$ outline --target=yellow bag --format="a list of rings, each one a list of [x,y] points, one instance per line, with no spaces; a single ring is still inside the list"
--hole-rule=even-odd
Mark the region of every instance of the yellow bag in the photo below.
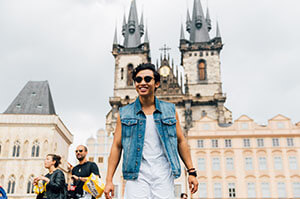
[[[35,184],[33,189],[34,191],[34,193],[39,194],[44,193],[46,190],[46,184],[48,183],[43,184],[43,182],[41,179],[36,186]]]
[[[99,198],[103,194],[105,186],[104,184],[99,177],[92,173],[88,178],[88,180],[84,183],[83,187],[83,191],[84,190],[89,193],[93,195],[95,198]]]

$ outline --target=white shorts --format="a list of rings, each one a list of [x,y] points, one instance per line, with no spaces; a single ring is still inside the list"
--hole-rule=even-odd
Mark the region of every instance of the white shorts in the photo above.
[[[175,198],[174,191],[174,180],[170,180],[168,183],[167,181],[161,182],[156,181],[149,183],[145,180],[141,179],[136,179],[138,180],[129,180],[126,182],[125,191],[125,199],[173,199]]]

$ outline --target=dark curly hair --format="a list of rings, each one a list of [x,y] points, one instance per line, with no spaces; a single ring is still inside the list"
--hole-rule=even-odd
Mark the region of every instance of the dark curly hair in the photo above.
[[[132,77],[132,79],[135,81],[136,76],[140,71],[145,70],[152,70],[154,75],[154,78],[155,82],[160,82],[160,74],[156,71],[155,66],[154,64],[148,63],[143,63],[139,65],[133,70]]]
[[[46,156],[51,156],[53,161],[55,161],[54,167],[56,168],[60,165],[58,164],[61,164],[61,157],[59,155],[53,154],[49,154]]]

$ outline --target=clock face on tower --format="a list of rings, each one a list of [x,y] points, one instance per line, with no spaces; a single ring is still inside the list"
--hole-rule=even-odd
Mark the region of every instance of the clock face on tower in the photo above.
[[[164,77],[167,77],[169,75],[170,71],[170,67],[168,66],[162,66],[159,70],[160,75]]]

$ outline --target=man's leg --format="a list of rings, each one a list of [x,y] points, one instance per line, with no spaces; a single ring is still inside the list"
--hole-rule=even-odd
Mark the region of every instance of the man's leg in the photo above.
[[[150,186],[146,181],[139,179],[137,180],[128,180],[126,183],[125,187],[125,191],[124,198],[127,199],[152,199],[150,196]]]
[[[174,191],[174,178],[172,177],[170,178],[165,180],[159,181],[158,180],[154,181],[152,185],[151,186],[151,199],[173,199],[175,198]]]

